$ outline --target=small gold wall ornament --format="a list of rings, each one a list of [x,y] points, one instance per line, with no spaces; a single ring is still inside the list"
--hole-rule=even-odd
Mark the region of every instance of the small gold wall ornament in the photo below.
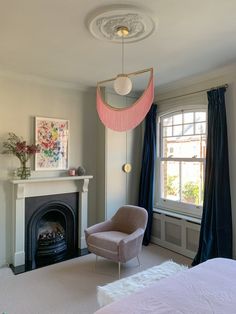
[[[132,168],[132,167],[130,163],[127,163],[122,166],[122,170],[127,173],[131,172]]]

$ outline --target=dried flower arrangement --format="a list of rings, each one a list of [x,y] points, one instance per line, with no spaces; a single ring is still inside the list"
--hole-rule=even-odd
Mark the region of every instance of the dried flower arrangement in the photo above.
[[[13,133],[9,133],[8,139],[7,140],[3,142],[3,149],[4,147],[3,153],[6,154],[12,154],[14,155],[20,160],[21,166],[18,170],[18,171],[17,175],[22,179],[27,179],[30,175],[30,168],[26,167],[26,163],[32,155],[34,155],[40,151],[40,147],[41,146],[32,144],[33,145],[28,145],[27,146],[26,141],[24,141],[22,137],[18,137],[17,135]]]

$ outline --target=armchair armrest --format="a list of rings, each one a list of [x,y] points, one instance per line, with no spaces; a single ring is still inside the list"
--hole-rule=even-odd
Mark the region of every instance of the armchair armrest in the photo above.
[[[107,220],[107,221],[99,223],[87,228],[87,229],[84,230],[85,234],[86,240],[87,241],[88,236],[94,233],[105,231],[109,231],[112,230],[113,224],[111,220]]]
[[[143,237],[144,233],[144,229],[140,228],[137,229],[137,230],[120,241],[119,246],[119,252],[120,260],[121,262],[125,262],[135,257],[139,254],[141,250]]]

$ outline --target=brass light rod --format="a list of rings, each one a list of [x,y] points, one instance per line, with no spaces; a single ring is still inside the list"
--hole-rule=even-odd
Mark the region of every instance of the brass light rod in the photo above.
[[[149,68],[147,69],[142,70],[134,72],[132,72],[125,75],[129,76],[133,76],[144,73],[151,71],[153,71],[153,68]],[[106,80],[98,82],[97,85],[99,85],[109,82],[114,81],[116,78],[117,77]]]

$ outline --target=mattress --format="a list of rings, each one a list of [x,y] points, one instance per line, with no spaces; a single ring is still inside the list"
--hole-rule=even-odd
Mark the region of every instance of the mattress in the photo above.
[[[120,300],[112,303],[96,311],[96,314],[155,314],[184,314],[205,314],[212,313],[217,314],[236,313],[236,261],[222,258],[215,258],[207,261],[186,271],[180,272],[175,275],[164,279],[154,284]]]

